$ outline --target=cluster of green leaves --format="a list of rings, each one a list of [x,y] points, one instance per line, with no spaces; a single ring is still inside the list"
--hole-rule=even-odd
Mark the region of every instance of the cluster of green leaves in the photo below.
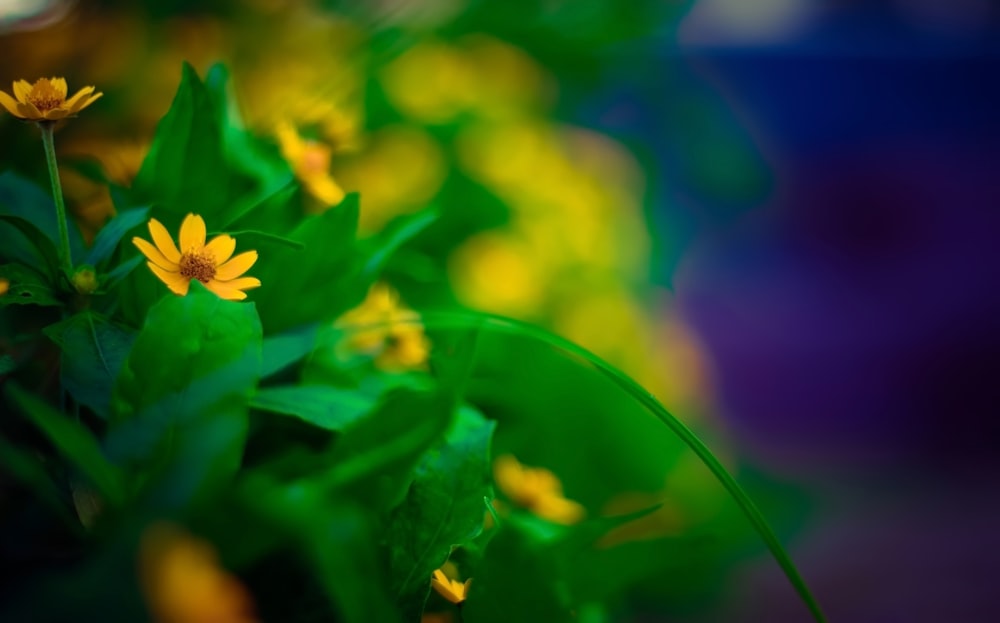
[[[11,479],[12,503],[0,511],[1,548],[20,571],[0,584],[0,620],[142,620],[146,613],[135,575],[138,541],[151,522],[171,520],[210,540],[252,593],[262,621],[418,622],[423,612],[454,608],[431,591],[430,575],[451,558],[474,583],[461,615],[467,622],[512,621],[608,620],[610,609],[630,584],[662,574],[671,554],[687,560],[728,560],[698,539],[661,539],[653,550],[644,544],[607,549],[593,546],[607,532],[657,509],[655,505],[618,517],[600,516],[599,506],[648,461],[610,465],[618,447],[593,460],[599,444],[615,443],[614,430],[658,430],[632,449],[636,456],[656,456],[667,428],[649,418],[630,428],[620,424],[626,409],[640,418],[654,412],[707,463],[765,539],[810,605],[811,600],[773,534],[738,485],[698,440],[630,381],[589,354],[538,330],[471,317],[427,322],[435,346],[426,371],[385,374],[366,358],[345,357],[337,346],[348,336],[331,321],[361,301],[393,255],[438,218],[430,210],[398,220],[371,239],[357,239],[358,196],[320,214],[304,217],[299,187],[273,146],[242,130],[226,92],[226,72],[215,66],[203,80],[185,64],[181,85],[132,187],[110,188],[117,210],[88,247],[71,227],[72,263],[95,268],[98,288],[79,292],[57,263],[55,211],[44,192],[12,174],[0,175],[0,276],[12,284],[0,302],[4,418],[0,422],[0,472]],[[175,296],[147,270],[129,240],[153,217],[175,233],[186,213],[200,213],[212,232],[228,232],[261,255],[252,272],[264,284],[244,302],[224,301],[194,281],[187,296]],[[553,524],[516,509],[483,527],[495,496],[489,467],[494,449],[531,456],[527,438],[542,433],[556,451],[538,462],[558,467],[570,491],[588,507],[590,518],[572,527]],[[579,409],[578,426],[566,425],[570,408]],[[603,373],[614,382],[603,386],[593,383]],[[729,524],[719,524],[711,536],[724,535]]]

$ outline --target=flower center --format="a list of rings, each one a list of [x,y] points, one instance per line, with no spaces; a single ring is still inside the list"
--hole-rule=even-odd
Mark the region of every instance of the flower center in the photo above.
[[[64,103],[64,98],[51,83],[48,79],[39,79],[32,87],[31,91],[28,93],[27,98],[32,105],[41,112],[45,112],[56,108]]]
[[[180,274],[189,279],[197,279],[205,284],[214,277],[216,273],[216,266],[213,258],[210,254],[186,252],[182,254],[179,262]]]

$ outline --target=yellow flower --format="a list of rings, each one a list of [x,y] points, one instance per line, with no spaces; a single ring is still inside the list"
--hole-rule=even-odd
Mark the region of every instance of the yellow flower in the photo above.
[[[434,571],[431,581],[432,587],[443,597],[451,603],[458,604],[464,602],[467,596],[468,588],[471,582],[471,578],[467,580],[463,583],[455,579],[449,578],[441,568]]]
[[[239,581],[219,566],[216,553],[209,543],[193,537],[174,525],[162,523],[149,527],[142,536],[139,555],[139,566],[141,585],[151,614],[155,623],[253,623],[257,620],[252,613],[251,597]]]
[[[358,307],[345,313],[337,322],[337,326],[346,330],[352,330],[346,341],[346,347],[353,352],[366,353],[375,356],[375,365],[383,370],[396,371],[416,369],[423,367],[427,360],[430,350],[430,343],[418,321],[419,316],[416,312],[402,305],[396,292],[386,284],[378,283],[371,287],[365,301]]]
[[[13,83],[13,90],[16,100],[5,92],[0,91],[0,103],[13,115],[21,119],[33,121],[53,121],[74,115],[91,104],[103,95],[99,92],[95,94],[93,86],[84,87],[67,100],[68,88],[65,78],[40,78],[33,85],[22,79]]]
[[[4,295],[9,291],[9,287],[10,283],[8,279],[4,278],[0,278],[0,296]]]
[[[339,204],[346,194],[330,174],[332,151],[330,147],[320,142],[303,139],[295,128],[288,122],[278,123],[276,133],[282,154],[291,166],[296,177],[310,194],[322,203],[324,208]]]
[[[533,468],[524,466],[512,455],[502,455],[494,461],[494,480],[503,493],[517,505],[527,509],[540,517],[556,523],[567,525],[577,523],[584,517],[585,511],[580,503],[564,498],[561,481],[550,471],[543,468]]]
[[[147,264],[152,271],[170,290],[179,295],[187,295],[191,279],[198,279],[208,289],[225,300],[243,300],[247,295],[243,290],[260,287],[259,279],[252,277],[240,277],[257,261],[257,251],[247,251],[232,257],[236,244],[234,239],[226,234],[220,234],[206,244],[206,224],[200,215],[188,214],[182,223],[179,236],[180,250],[174,243],[165,227],[155,219],[149,219],[148,228],[154,244],[135,236],[132,241],[148,260]]]

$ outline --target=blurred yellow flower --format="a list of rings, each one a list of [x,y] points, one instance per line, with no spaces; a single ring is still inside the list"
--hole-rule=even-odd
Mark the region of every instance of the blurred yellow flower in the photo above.
[[[8,279],[4,278],[0,278],[0,296],[4,295],[9,291],[9,287],[10,283]]]
[[[464,583],[450,577],[445,573],[443,569],[434,570],[431,580],[432,587],[443,597],[450,602],[456,604],[460,604],[465,601],[470,583],[472,578],[467,579]]]
[[[422,368],[426,363],[430,350],[430,344],[419,321],[419,314],[401,304],[397,292],[384,283],[377,283],[371,287],[365,300],[357,307],[345,313],[336,323],[338,327],[351,331],[346,341],[346,347],[351,352],[374,355],[376,367],[389,371],[398,371]]]
[[[453,615],[449,612],[445,612],[443,613],[423,613],[421,619],[421,623],[453,623]]]
[[[538,516],[553,522],[568,525],[576,523],[583,519],[585,511],[581,504],[563,497],[562,484],[552,472],[543,468],[534,468],[523,466],[513,455],[503,455],[496,458],[493,465],[494,480],[502,492],[516,504],[529,510]]]
[[[21,119],[33,121],[53,121],[74,115],[91,104],[103,95],[99,92],[94,94],[94,86],[84,87],[67,100],[68,88],[65,78],[39,78],[33,85],[22,79],[13,83],[14,98],[0,90],[0,104],[13,115]]]
[[[248,251],[232,257],[236,244],[234,239],[226,234],[220,234],[206,244],[206,227],[201,215],[188,214],[182,223],[179,236],[180,250],[174,243],[165,227],[155,219],[149,219],[148,228],[155,245],[139,237],[133,237],[132,242],[147,258],[149,268],[170,290],[179,295],[187,295],[191,279],[197,279],[221,298],[229,300],[242,300],[247,296],[244,290],[259,287],[261,282],[255,277],[240,277],[257,261],[257,251]]]
[[[296,177],[302,184],[310,195],[322,203],[324,209],[338,204],[343,200],[345,193],[338,183],[334,180],[330,172],[332,149],[322,142],[302,138],[294,126],[288,122],[280,122],[275,131],[283,157],[291,166]]]
[[[160,523],[150,527],[144,532],[140,546],[139,565],[141,585],[151,614],[156,623],[254,623],[257,619],[253,614],[250,596],[239,581],[219,566],[216,553],[209,543],[191,536],[175,525]]]

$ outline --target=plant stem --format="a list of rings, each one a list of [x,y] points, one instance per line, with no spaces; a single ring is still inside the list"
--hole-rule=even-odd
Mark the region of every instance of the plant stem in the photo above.
[[[53,136],[54,123],[45,121],[37,123],[41,132],[52,188],[52,192],[56,208],[59,233],[59,259],[68,276],[72,276],[72,261],[70,249],[68,229],[68,222],[56,157]]]

